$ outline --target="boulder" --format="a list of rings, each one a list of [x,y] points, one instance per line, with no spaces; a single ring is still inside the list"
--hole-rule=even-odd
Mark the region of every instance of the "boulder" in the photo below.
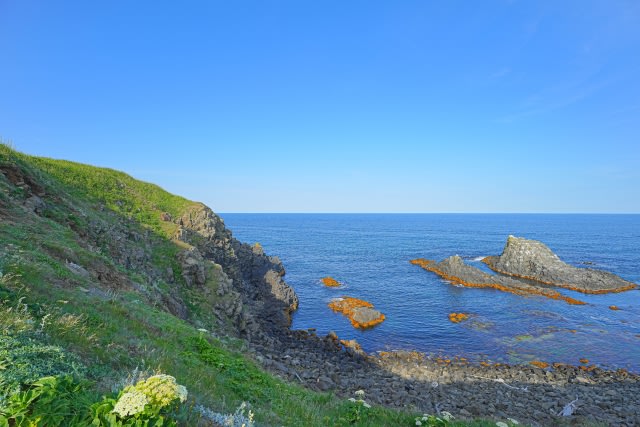
[[[374,308],[372,303],[366,301],[351,297],[344,296],[344,297],[334,299],[329,304],[329,308],[336,312],[342,313],[348,317],[354,327],[364,329],[372,327],[384,321],[386,316]]]

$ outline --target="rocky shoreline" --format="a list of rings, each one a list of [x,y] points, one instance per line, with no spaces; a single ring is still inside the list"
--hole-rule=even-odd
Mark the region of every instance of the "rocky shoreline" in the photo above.
[[[567,424],[603,423],[607,425],[632,426],[640,424],[640,376],[625,370],[609,371],[594,367],[588,369],[567,365],[546,369],[525,365],[494,364],[485,366],[432,358],[420,353],[403,351],[385,352],[370,355],[352,348],[345,348],[333,333],[323,337],[316,336],[313,331],[285,331],[280,334],[261,335],[249,343],[249,352],[255,360],[265,368],[288,380],[319,391],[330,392],[345,398],[351,397],[355,390],[364,389],[367,402],[391,407],[406,408],[421,413],[435,414],[439,411],[448,411],[459,419],[487,418],[499,420],[509,417],[533,426]],[[563,407],[576,399],[577,409],[571,417],[558,416]]]

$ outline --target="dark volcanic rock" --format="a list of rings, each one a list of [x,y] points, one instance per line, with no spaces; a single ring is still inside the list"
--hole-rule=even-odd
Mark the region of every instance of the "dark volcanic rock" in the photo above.
[[[545,245],[539,241],[509,236],[502,254],[498,256],[487,257],[484,261],[489,267],[500,273],[537,281],[546,284],[570,289],[586,293],[598,293],[619,292],[636,288],[637,285],[608,272],[587,268],[578,268],[565,263]]]
[[[285,273],[283,265],[278,258],[265,255],[261,247],[244,244],[233,238],[231,233],[225,226],[223,220],[205,205],[200,204],[175,221],[180,227],[174,238],[197,248],[198,253],[205,259],[220,265],[242,299],[242,304],[253,319],[249,321],[254,332],[259,329],[286,328],[291,323],[290,315],[298,306],[298,298],[294,291],[282,278]],[[190,252],[183,252],[180,260],[185,273],[196,283],[200,283],[199,258]],[[193,268],[189,268],[189,261],[193,261]]]

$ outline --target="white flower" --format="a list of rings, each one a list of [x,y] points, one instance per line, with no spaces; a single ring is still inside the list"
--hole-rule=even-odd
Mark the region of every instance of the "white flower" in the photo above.
[[[351,402],[355,403],[356,401],[356,399],[352,397],[352,398],[347,399]]]
[[[421,426],[422,424],[420,420],[416,420],[416,421],[415,425],[417,426]]]
[[[496,422],[496,426],[499,427],[509,427],[508,424],[505,423],[501,421],[497,421],[499,422]]]
[[[121,417],[126,417],[130,415],[134,415],[143,411],[145,406],[149,401],[146,395],[138,391],[131,391],[123,394],[119,399],[111,412],[117,413]]]
[[[422,421],[426,421],[425,422],[429,420],[429,416],[425,414],[422,418]]]
[[[184,402],[187,400],[188,392],[185,386],[181,385],[177,385],[177,387],[176,392],[180,401],[180,402]]]
[[[362,401],[364,402],[362,402],[364,407],[367,408],[371,408],[371,405],[366,402]]]
[[[196,330],[200,332],[207,333],[208,331],[208,330],[203,328],[199,328]]]
[[[446,411],[442,411],[441,414],[443,419],[447,421],[449,421],[455,418],[450,412]]]
[[[512,418],[507,418],[507,419],[511,424],[515,425],[519,425],[519,422],[516,420]]]
[[[364,390],[357,390],[355,393],[355,395],[359,397],[363,397],[365,394]]]

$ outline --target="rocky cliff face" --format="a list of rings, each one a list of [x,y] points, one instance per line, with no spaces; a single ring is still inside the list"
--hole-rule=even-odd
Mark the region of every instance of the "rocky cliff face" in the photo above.
[[[598,293],[619,292],[636,288],[636,284],[625,280],[614,274],[604,271],[586,268],[578,268],[565,263],[545,245],[539,241],[509,236],[501,256],[487,257],[484,261],[488,266],[497,272],[511,276],[533,280],[541,283],[570,289],[586,293]]]
[[[212,262],[220,266],[232,285],[228,290],[237,294],[245,310],[241,310],[243,317],[236,320],[242,324],[241,333],[250,334],[260,329],[287,328],[291,323],[290,315],[298,306],[298,299],[293,289],[286,284],[283,279],[285,272],[283,265],[278,258],[265,255],[261,247],[239,242],[224,225],[223,221],[207,206],[200,204],[176,220],[179,227],[174,238],[192,247],[180,255],[183,274],[190,278],[189,282],[202,283],[207,279],[203,277],[205,262]]]
[[[180,216],[158,211],[157,218],[170,230],[175,230],[170,243],[161,233],[155,232],[146,224],[138,222],[129,214],[120,213],[106,207],[105,201],[85,199],[69,192],[36,169],[8,163],[0,163],[2,194],[12,195],[0,197],[0,216],[3,221],[21,223],[32,222],[45,230],[49,229],[48,221],[53,221],[71,232],[71,240],[81,248],[73,250],[67,244],[51,244],[47,250],[49,255],[63,263],[75,275],[60,286],[81,286],[91,292],[99,293],[135,290],[149,300],[182,319],[195,320],[188,308],[192,299],[211,304],[207,308],[214,317],[241,336],[250,336],[260,332],[286,329],[291,324],[290,314],[298,307],[298,299],[294,291],[283,281],[285,270],[279,258],[266,256],[261,248],[239,242],[225,226],[223,220],[202,203],[189,203],[187,208]],[[118,183],[117,187],[126,192],[126,185]],[[134,195],[146,203],[144,194]],[[0,256],[8,251],[0,250]]]

